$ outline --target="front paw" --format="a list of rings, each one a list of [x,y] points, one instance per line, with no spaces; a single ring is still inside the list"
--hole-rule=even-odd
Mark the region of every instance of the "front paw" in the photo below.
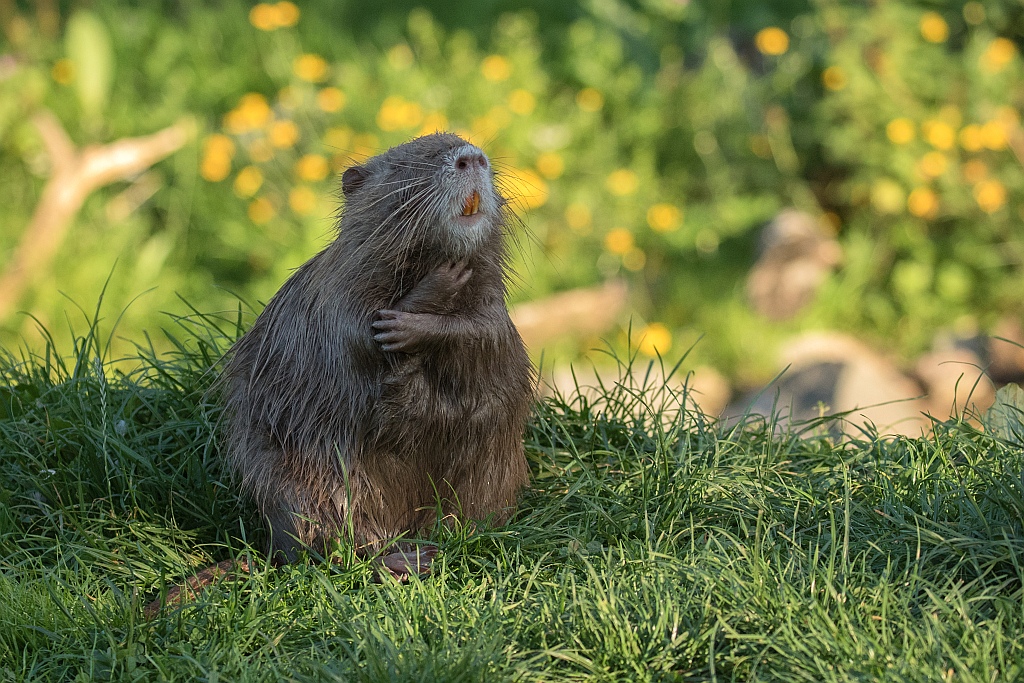
[[[412,291],[395,304],[396,309],[416,312],[445,313],[449,312],[456,297],[474,273],[465,259],[454,263],[443,264],[434,269],[415,285]]]
[[[428,314],[420,314],[391,310],[379,310],[377,319],[371,324],[374,331],[374,339],[384,352],[397,352],[412,353],[429,338],[434,330],[433,319],[436,317]]]

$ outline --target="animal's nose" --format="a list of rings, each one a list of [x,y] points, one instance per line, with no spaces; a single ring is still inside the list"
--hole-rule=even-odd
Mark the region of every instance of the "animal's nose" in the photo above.
[[[455,168],[459,170],[469,170],[474,168],[487,169],[489,163],[487,157],[480,150],[473,148],[469,148],[457,155],[454,162]]]

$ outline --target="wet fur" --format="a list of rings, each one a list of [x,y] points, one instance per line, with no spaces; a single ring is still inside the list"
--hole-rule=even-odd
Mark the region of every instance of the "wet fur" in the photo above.
[[[221,381],[227,420],[224,462],[269,521],[273,556],[293,561],[303,545],[320,551],[336,537],[351,538],[364,553],[378,551],[400,534],[413,534],[433,524],[438,513],[472,519],[505,520],[528,476],[521,438],[533,394],[532,367],[505,307],[505,257],[503,233],[507,224],[507,206],[488,176],[481,202],[480,230],[460,230],[454,220],[467,192],[463,178],[453,170],[452,157],[467,144],[452,134],[435,134],[408,142],[347,171],[342,179],[346,199],[336,240],[295,272],[232,350]],[[413,353],[386,352],[373,335],[382,310],[427,327]],[[446,297],[445,269],[458,262],[471,273],[466,284]]]

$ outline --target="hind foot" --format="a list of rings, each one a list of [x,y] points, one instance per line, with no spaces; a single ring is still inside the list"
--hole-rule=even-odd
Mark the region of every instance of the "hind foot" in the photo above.
[[[409,552],[396,552],[381,556],[375,559],[381,566],[375,571],[375,580],[381,583],[383,576],[388,576],[401,583],[406,583],[413,574],[423,577],[429,575],[431,571],[432,561],[439,551],[436,546],[425,546]]]

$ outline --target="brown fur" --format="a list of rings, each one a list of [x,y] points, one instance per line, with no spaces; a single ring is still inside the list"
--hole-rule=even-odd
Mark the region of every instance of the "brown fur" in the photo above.
[[[505,307],[505,252],[506,202],[494,187],[492,168],[483,153],[452,134],[435,134],[412,140],[345,172],[342,183],[346,199],[336,240],[294,273],[232,349],[221,381],[227,416],[224,462],[268,520],[274,559],[294,560],[303,545],[320,551],[336,537],[351,538],[363,552],[377,552],[401,534],[414,534],[433,525],[437,512],[468,519],[506,520],[528,475],[521,438],[533,394],[532,371],[525,349]],[[473,191],[479,192],[479,217],[459,217]]]

